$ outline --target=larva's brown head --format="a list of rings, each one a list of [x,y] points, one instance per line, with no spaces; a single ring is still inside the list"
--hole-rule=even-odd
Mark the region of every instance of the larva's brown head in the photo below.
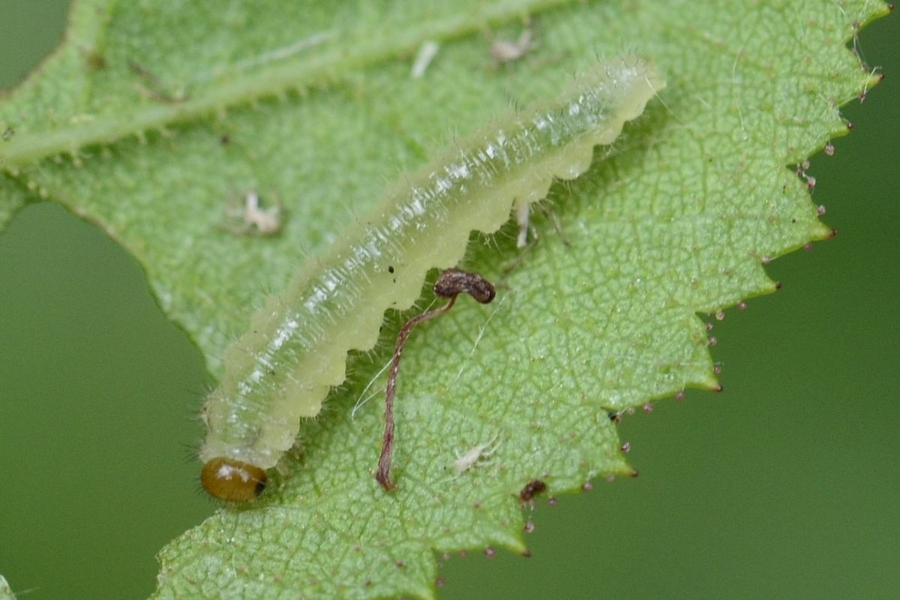
[[[201,483],[206,492],[219,499],[231,502],[244,502],[255,500],[264,490],[267,482],[267,478],[265,470],[245,462],[223,457],[218,457],[205,462],[201,474]]]

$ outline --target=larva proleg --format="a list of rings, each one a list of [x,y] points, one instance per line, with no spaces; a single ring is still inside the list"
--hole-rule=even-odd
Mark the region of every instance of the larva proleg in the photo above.
[[[355,223],[322,258],[308,262],[280,295],[268,298],[264,308],[253,316],[247,333],[225,351],[225,375],[208,398],[202,414],[208,431],[199,455],[204,462],[223,460],[264,470],[274,466],[284,452],[292,446],[302,418],[316,416],[330,388],[344,382],[347,351],[372,349],[377,341],[385,310],[406,310],[417,300],[428,269],[454,267],[462,258],[471,230],[493,233],[509,218],[514,205],[518,211],[545,197],[554,179],[575,179],[590,167],[594,146],[611,144],[619,135],[624,123],[639,116],[655,93],[664,87],[664,80],[651,65],[632,56],[600,64],[576,79],[575,85],[556,102],[527,111],[515,112],[478,132],[392,190],[368,217]],[[231,500],[226,489],[205,487],[212,495]]]

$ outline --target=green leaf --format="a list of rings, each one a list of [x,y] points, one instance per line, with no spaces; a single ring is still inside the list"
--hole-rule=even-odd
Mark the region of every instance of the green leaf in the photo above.
[[[52,198],[100,225],[140,260],[163,309],[189,332],[219,376],[224,345],[246,329],[252,306],[262,305],[265,290],[279,290],[309,255],[311,261],[374,203],[397,174],[423,165],[442,147],[518,105],[553,98],[575,73],[606,57],[632,52],[651,60],[667,76],[668,88],[582,178],[555,187],[534,222],[541,240],[524,254],[515,248],[515,225],[490,238],[474,237],[464,265],[498,284],[498,299],[486,307],[462,299],[451,313],[414,331],[405,353],[398,397],[397,491],[386,495],[372,478],[382,430],[379,396],[352,411],[366,389],[383,390],[382,367],[404,316],[389,314],[379,348],[350,358],[348,383],[332,393],[320,417],[304,424],[281,481],[249,509],[226,509],[163,549],[159,596],[272,597],[282,595],[377,597],[401,594],[431,598],[436,570],[432,552],[501,545],[524,553],[519,491],[532,479],[542,479],[552,494],[579,489],[594,477],[631,474],[607,411],[622,411],[691,387],[716,389],[704,323],[698,316],[775,289],[761,265],[773,258],[829,234],[793,166],[847,129],[836,108],[877,81],[845,46],[861,25],[887,10],[881,2],[670,3],[638,6],[603,3],[346,3],[326,7],[316,4],[121,3],[84,0],[76,4],[66,42],[41,70],[0,104],[1,219],[35,197]],[[250,189],[286,208],[279,236],[235,236],[226,212]],[[489,55],[490,37],[516,39],[528,15],[538,44],[514,64],[497,65]],[[422,78],[410,78],[411,60],[428,40],[441,46]],[[485,444],[485,455],[460,475],[453,468],[458,456]]]

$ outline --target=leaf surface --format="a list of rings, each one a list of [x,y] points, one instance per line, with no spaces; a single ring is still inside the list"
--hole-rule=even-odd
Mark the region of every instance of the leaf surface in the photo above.
[[[347,383],[331,394],[320,417],[304,424],[280,482],[250,509],[224,509],[162,550],[159,597],[326,597],[433,596],[436,567],[432,553],[500,545],[524,553],[519,491],[532,479],[545,480],[551,494],[578,489],[597,476],[630,475],[609,412],[620,412],[692,387],[717,389],[704,321],[698,317],[775,289],[762,264],[830,233],[792,167],[847,129],[837,109],[877,80],[845,46],[863,24],[887,10],[880,1],[598,3],[594,2],[314,3],[111,2],[83,0],[75,4],[67,40],[36,74],[0,103],[1,220],[33,198],[51,198],[104,228],[142,262],[161,306],[201,346],[213,374],[221,375],[223,347],[247,328],[251,309],[319,254],[378,201],[387,185],[514,106],[552,98],[598,57],[634,53],[650,60],[666,75],[668,87],[580,179],[555,185],[533,221],[541,239],[524,253],[516,248],[514,222],[492,237],[473,236],[464,265],[498,284],[498,299],[486,307],[462,299],[451,313],[415,331],[406,349],[399,389],[395,492],[386,495],[372,478],[380,444],[384,365],[403,315],[388,314],[380,346],[349,359]],[[278,236],[236,235],[231,211],[248,189],[285,208]],[[537,43],[517,61],[499,66],[490,55],[491,39],[516,39],[529,26]],[[416,53],[429,40],[441,46],[421,78],[409,76]],[[460,474],[455,467],[458,458],[483,445],[485,452]]]

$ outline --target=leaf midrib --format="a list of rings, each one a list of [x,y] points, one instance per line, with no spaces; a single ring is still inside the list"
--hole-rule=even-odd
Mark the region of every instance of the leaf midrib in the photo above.
[[[352,72],[398,56],[411,56],[425,41],[454,39],[482,31],[485,27],[507,22],[522,14],[533,15],[572,2],[568,0],[514,0],[495,6],[488,4],[482,12],[467,12],[452,18],[438,18],[387,38],[371,36],[368,30],[340,32],[331,30],[312,35],[322,36],[322,44],[316,43],[303,49],[316,49],[332,41],[332,46],[318,54],[296,53],[286,58],[273,58],[281,63],[253,69],[246,68],[235,76],[234,72],[221,71],[215,76],[219,79],[194,92],[187,90],[187,97],[182,101],[143,103],[132,110],[95,118],[88,114],[70,115],[67,125],[56,129],[18,135],[0,146],[0,163],[7,167],[27,164],[45,157],[64,153],[77,154],[78,149],[94,145],[110,143],[124,137],[196,120],[226,109],[295,91],[326,87],[342,77],[338,74]],[[360,41],[351,45],[346,43],[347,38]]]

